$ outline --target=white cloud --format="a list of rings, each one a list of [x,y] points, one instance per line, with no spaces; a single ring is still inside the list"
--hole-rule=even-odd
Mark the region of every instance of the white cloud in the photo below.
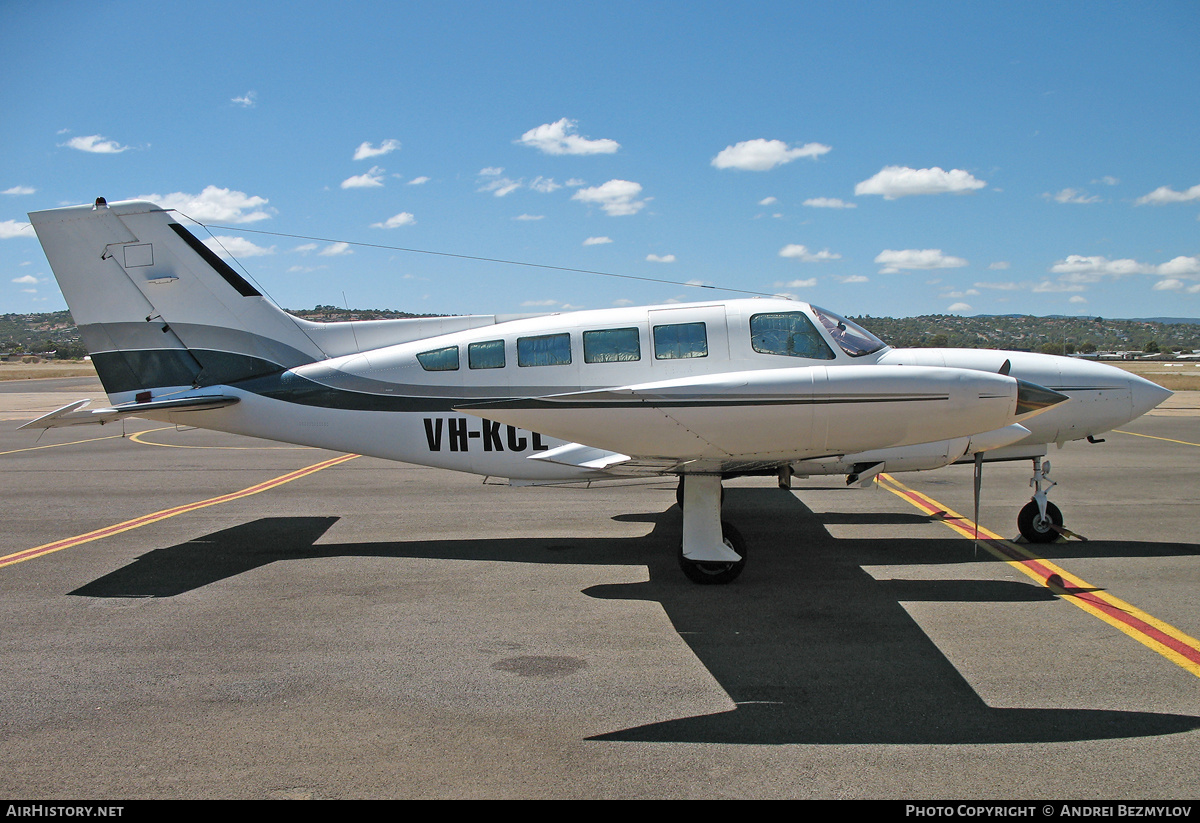
[[[850,275],[848,276],[839,276],[835,278],[841,283],[846,284],[853,284],[869,282],[869,278],[862,275]]]
[[[35,285],[39,282],[38,278],[32,275],[26,275],[12,279],[11,283],[20,284]]]
[[[778,202],[777,198],[773,196],[768,196],[758,202],[758,205],[763,206],[772,205]]]
[[[539,176],[529,184],[529,188],[540,193],[549,193],[563,187],[551,178],[546,178]]]
[[[413,224],[416,222],[413,214],[406,212],[401,212],[380,223],[371,224],[371,227],[390,229]]]
[[[1069,255],[1066,259],[1055,263],[1048,269],[1051,273],[1071,275],[1086,275],[1119,277],[1124,275],[1153,273],[1154,267],[1131,259],[1110,260],[1102,256]]]
[[[350,247],[349,243],[345,242],[337,242],[331,244],[319,252],[319,256],[339,256],[352,254],[353,250]]]
[[[802,157],[816,158],[830,151],[831,147],[817,143],[810,143],[794,148],[789,147],[785,142],[777,140],[768,140],[760,138],[741,142],[726,147],[712,159],[711,165],[719,169],[734,168],[743,170],[762,171],[768,170]]]
[[[1073,304],[1085,304],[1088,302],[1086,298],[1081,295],[1074,295],[1069,298],[1069,302]]]
[[[483,192],[491,192],[497,197],[503,197],[519,188],[523,182],[500,176],[504,168],[490,167],[480,170],[480,176],[493,179],[488,180],[476,191]]]
[[[1010,263],[1007,261],[997,261],[992,263],[988,265],[989,270],[1006,270],[1010,268]]]
[[[1152,286],[1152,290],[1160,291],[1177,290],[1182,290],[1185,284],[1181,280],[1172,278],[1162,280],[1156,283]]]
[[[787,288],[811,288],[817,284],[817,277],[805,279],[799,279],[783,282],[774,282],[774,287],[778,288],[782,287]]]
[[[968,265],[968,261],[962,258],[946,255],[939,249],[909,249],[905,250],[885,250],[876,257],[874,262],[884,265],[879,273],[896,273],[902,270],[925,270],[962,267]]]
[[[523,307],[542,307],[557,306],[560,301],[549,299],[543,300],[531,300],[525,301],[520,304]]]
[[[422,185],[430,181],[431,178],[427,176],[419,176],[409,181],[407,185]]]
[[[544,219],[544,215],[521,214],[512,219],[519,221],[536,221]]]
[[[580,189],[572,196],[572,200],[597,204],[610,216],[621,216],[635,214],[645,206],[647,201],[637,199],[642,190],[642,186],[635,182],[613,179],[599,186]]]
[[[616,141],[609,139],[589,139],[576,134],[576,121],[564,118],[552,123],[541,125],[524,133],[516,143],[537,149],[545,154],[558,155],[576,155],[609,154],[616,153],[621,146]]]
[[[966,290],[952,290],[939,295],[940,299],[957,299],[972,296],[977,296],[981,293],[976,289],[968,289]]]
[[[1051,199],[1059,203],[1089,204],[1094,203],[1103,202],[1103,199],[1097,195],[1089,195],[1084,191],[1072,188],[1066,188],[1055,194],[1045,193],[1042,196],[1047,199]]]
[[[232,256],[238,258],[271,255],[275,253],[275,247],[261,247],[242,237],[236,236],[217,236],[206,239],[203,243],[219,256],[225,258]]]
[[[115,154],[129,150],[131,147],[121,145],[100,135],[92,135],[70,138],[63,146],[91,153]]]
[[[1186,287],[1185,280],[1194,280],[1200,278],[1200,256],[1178,256],[1162,264],[1145,263],[1132,259],[1111,260],[1102,256],[1069,255],[1065,260],[1059,261],[1050,267],[1050,272],[1060,276],[1054,281],[1044,281],[1032,287],[1035,292],[1085,291],[1087,285],[1111,279],[1135,275],[1150,275],[1162,278],[1151,287],[1157,291],[1174,291],[1183,290],[1189,293],[1200,293],[1200,284]]]
[[[831,198],[822,197],[806,199],[803,203],[804,206],[819,208],[852,209],[857,207],[857,204],[844,201],[838,198]]]
[[[985,187],[987,182],[976,179],[965,170],[955,169],[948,172],[938,167],[923,169],[895,166],[887,166],[868,180],[858,183],[855,188],[855,195],[873,194],[881,195],[890,200],[905,196],[946,193],[965,193]]]
[[[401,145],[400,141],[393,139],[384,139],[378,147],[370,143],[365,141],[359,145],[354,154],[353,159],[358,160],[367,159],[388,154],[400,149]]]
[[[232,98],[230,102],[244,108],[251,108],[255,106],[256,102],[256,92],[251,90],[244,95]]]
[[[2,192],[4,195],[27,195],[34,194],[36,190],[27,186],[15,186]]]
[[[1148,204],[1159,205],[1200,200],[1200,183],[1182,192],[1177,192],[1167,186],[1163,186],[1142,197],[1135,201],[1135,205],[1143,205]]]
[[[1156,267],[1155,273],[1160,275],[1183,276],[1193,276],[1200,275],[1200,255],[1190,257],[1180,256]]]
[[[831,252],[827,249],[815,253],[810,251],[805,245],[795,244],[788,244],[781,249],[778,253],[780,257],[798,259],[804,262],[826,262],[834,260],[841,259],[841,255]]]
[[[654,254],[648,254],[645,259],[650,262],[671,263],[676,262],[676,258],[674,254],[669,254],[661,256]],[[700,285],[700,283],[695,283],[695,285]]]
[[[604,236],[593,236],[587,238],[583,241],[582,245],[586,246],[606,244],[612,243],[613,241],[610,237]]]
[[[1025,284],[1010,281],[1005,282],[975,282],[973,285],[978,288],[1006,291],[1013,291],[1025,288]]]
[[[1093,282],[1084,280],[1072,280],[1061,278],[1057,281],[1052,281],[1046,280],[1032,286],[1033,293],[1055,293],[1078,292],[1085,291],[1087,287],[1086,283]]]
[[[972,310],[972,306],[966,303],[958,302],[948,307],[947,311],[953,313],[959,313]]]
[[[341,189],[382,187],[385,170],[380,167],[374,166],[367,172],[363,174],[350,177],[340,183]]]
[[[19,237],[27,237],[32,238],[36,237],[33,231],[30,223],[22,222],[11,220],[0,221],[0,239],[14,238]]]
[[[1119,185],[1120,180],[1110,175],[1106,175],[1098,179],[1092,181],[1093,184],[1098,183],[1111,186]]]
[[[270,218],[271,214],[261,208],[269,202],[265,197],[249,196],[242,192],[209,185],[198,195],[179,192],[163,195],[153,194],[140,196],[134,199],[147,200],[168,209],[175,209],[188,217],[201,222],[210,221],[248,223]]]
[[[318,248],[318,244],[314,243],[307,243],[296,247],[293,251],[307,254],[306,253],[314,251]]]

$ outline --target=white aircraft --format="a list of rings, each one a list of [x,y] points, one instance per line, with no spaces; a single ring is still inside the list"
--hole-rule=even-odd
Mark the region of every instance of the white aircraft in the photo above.
[[[600,480],[633,475],[678,475],[683,519],[680,564],[695,582],[726,583],[738,577],[746,561],[745,542],[721,517],[722,478],[754,474],[778,475],[783,486],[794,476],[846,474],[849,482],[869,483],[877,473],[928,470],[967,460],[979,469],[983,461],[1033,459],[1035,493],[1018,518],[1021,532],[1031,541],[1050,541],[1064,531],[1061,512],[1045,498],[1050,486],[1047,446],[1095,436],[1131,420],[1162,403],[1172,392],[1112,366],[1047,355],[989,350],[894,349],[850,321],[810,304],[782,299],[751,299],[573,312],[532,317],[470,316],[330,323],[307,322],[281,310],[158,205],[134,201],[107,204],[101,197],[95,204],[36,212],[29,215],[112,405],[93,409],[81,400],[25,425],[41,429],[138,417],[504,478],[515,484]]]

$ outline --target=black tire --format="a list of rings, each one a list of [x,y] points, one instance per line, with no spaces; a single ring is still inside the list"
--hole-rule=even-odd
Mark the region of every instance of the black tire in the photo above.
[[[1030,500],[1020,511],[1017,521],[1019,531],[1025,539],[1032,543],[1051,543],[1059,537],[1059,532],[1051,524],[1061,528],[1063,524],[1063,517],[1059,509],[1052,502],[1047,502],[1046,512],[1049,523],[1041,520],[1037,503]]]
[[[721,521],[724,543],[741,556],[741,560],[733,563],[720,563],[691,561],[684,557],[682,543],[679,550],[679,558],[680,566],[686,576],[694,583],[705,585],[723,585],[734,581],[741,573],[746,563],[747,554],[745,541],[737,530],[729,523]]]

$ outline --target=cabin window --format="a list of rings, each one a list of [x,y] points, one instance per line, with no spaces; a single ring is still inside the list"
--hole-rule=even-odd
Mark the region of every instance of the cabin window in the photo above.
[[[639,331],[636,327],[602,330],[586,331],[582,334],[585,363],[627,362],[640,360],[640,348]]]
[[[503,368],[505,364],[505,346],[503,340],[485,341],[468,344],[468,364],[470,369],[484,369]]]
[[[571,357],[570,338],[568,333],[556,334],[518,338],[517,347],[518,365],[523,367],[528,366],[542,366],[567,365],[571,363]]]
[[[417,358],[423,369],[427,371],[454,371],[459,369],[459,350],[457,346],[450,346],[417,354]]]
[[[655,359],[678,359],[706,357],[708,353],[706,327],[704,322],[689,323],[655,326],[653,332]]]
[[[750,321],[751,340],[754,351],[767,354],[823,360],[834,359],[835,355],[822,338],[811,320],[802,311],[753,315]]]

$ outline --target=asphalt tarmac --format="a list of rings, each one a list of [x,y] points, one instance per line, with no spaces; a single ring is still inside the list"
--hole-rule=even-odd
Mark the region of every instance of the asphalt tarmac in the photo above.
[[[511,488],[473,476],[289,446],[142,421],[37,433],[14,431],[21,422],[78,398],[103,396],[91,381],[0,383],[0,796],[37,799],[246,798],[840,798],[1072,800],[1195,799],[1200,793],[1200,666],[1187,664],[1188,642],[1199,650],[1200,396],[1186,392],[1097,445],[1073,444],[1052,454],[1055,501],[1082,540],[1027,547],[1069,579],[1049,588],[884,487],[847,489],[840,477],[802,480],[789,493],[765,478],[729,481],[724,513],[749,542],[747,571],[731,586],[699,587],[685,580],[675,561],[681,522],[670,479],[580,488]],[[986,466],[980,523],[1010,539],[1028,494],[1029,463]],[[895,477],[951,511],[972,516],[971,467]],[[1088,592],[1119,598],[1118,612],[1147,616],[1137,631],[1078,606]],[[1146,632],[1166,634],[1185,652],[1165,655]]]

